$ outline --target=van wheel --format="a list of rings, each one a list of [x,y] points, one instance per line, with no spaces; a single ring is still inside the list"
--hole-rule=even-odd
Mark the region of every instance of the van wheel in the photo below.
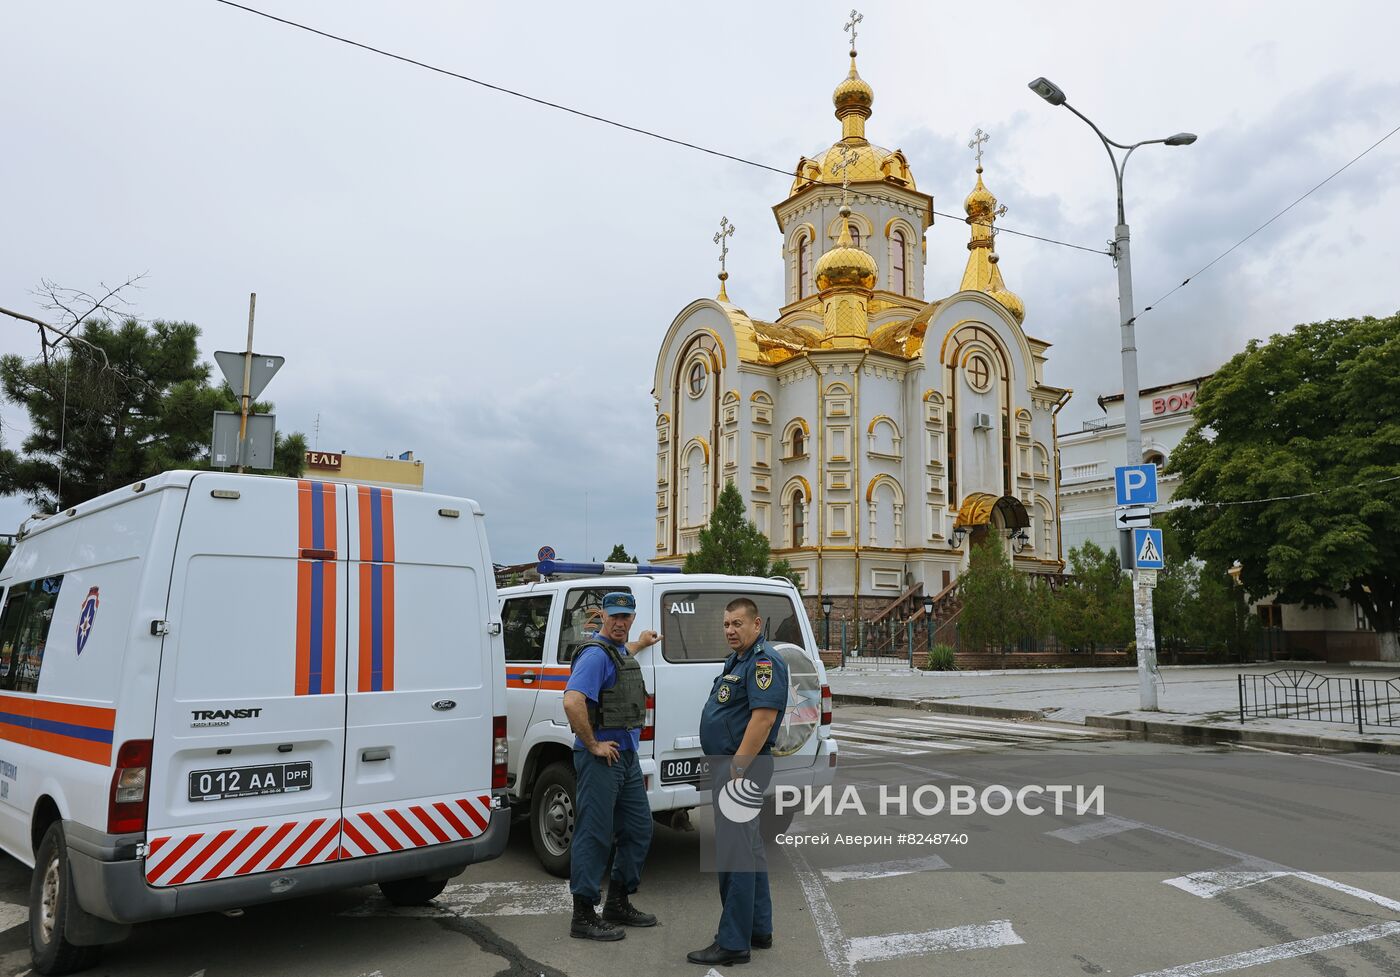
[[[378,883],[381,892],[390,903],[397,906],[419,906],[428,904],[443,891],[447,884],[447,879],[432,880],[421,877],[382,882]]]
[[[571,763],[555,762],[546,767],[535,782],[532,792],[530,814],[531,838],[536,854],[545,870],[558,877],[568,877],[570,873],[572,836],[575,824],[576,777]]]
[[[46,975],[68,974],[88,968],[96,964],[101,954],[100,946],[77,946],[68,942],[65,936],[65,927],[69,911],[76,910],[63,830],[60,822],[56,822],[47,829],[36,856],[36,866],[31,883],[29,907],[30,921],[31,955],[34,971]]]

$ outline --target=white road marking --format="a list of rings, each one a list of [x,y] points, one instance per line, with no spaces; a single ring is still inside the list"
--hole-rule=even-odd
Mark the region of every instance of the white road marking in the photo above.
[[[856,977],[856,969],[849,957],[849,946],[842,929],[839,917],[827,896],[820,876],[813,870],[800,850],[785,846],[784,851],[787,856],[807,902],[810,916],[826,959],[835,977]]]
[[[822,875],[831,883],[839,882],[880,879],[943,869],[948,867],[948,862],[935,854],[926,858],[897,860],[822,870]]]
[[[566,914],[572,910],[572,897],[566,882],[483,882],[471,884],[450,886],[430,904],[423,906],[398,907],[379,896],[371,897],[359,906],[342,912],[343,917],[423,917],[514,916]]]
[[[1289,876],[1294,873],[1278,871],[1254,872],[1228,871],[1206,871],[1166,880],[1164,883],[1205,899],[1210,899],[1222,893],[1255,885],[1272,879]]]
[[[913,955],[991,948],[1022,944],[1026,942],[1017,935],[1008,919],[991,922],[922,932],[903,933],[853,938],[848,946],[851,960],[859,962],[885,961]]]
[[[1321,762],[1364,770],[1368,773],[1400,776],[1400,771],[1385,769],[1366,764],[1329,757],[1324,757],[1311,754],[1302,754],[1309,759]]]
[[[1073,728],[1069,726],[1059,727],[1009,720],[980,719],[969,717],[947,717],[916,716],[908,717],[908,721],[913,723],[971,728],[983,728],[993,731],[1065,736],[1087,738],[1103,738],[1103,733],[1093,730]]]
[[[1295,876],[1300,879],[1371,903],[1394,912],[1400,912],[1400,902],[1356,887],[1311,873],[1299,872]]]
[[[0,931],[4,931],[29,921],[29,911],[27,906],[4,903],[0,903]]]
[[[881,730],[855,729],[837,726],[834,731],[838,741],[850,743],[854,746],[864,746],[873,743],[914,747],[916,752],[933,749],[948,750],[966,750],[967,746],[929,740],[915,740],[898,737]]]
[[[1230,746],[1239,749],[1243,749],[1258,752],[1262,752],[1279,755],[1297,755],[1288,751],[1274,750],[1242,743],[1231,743]]]
[[[1383,938],[1400,931],[1400,921],[1387,921],[1369,926],[1257,949],[1137,975],[1137,977],[1197,977],[1243,969],[1277,961],[1304,956],[1322,951]]]
[[[1110,816],[1102,819],[1046,832],[1047,836],[1074,844],[1136,829],[1141,826],[1135,822]]]

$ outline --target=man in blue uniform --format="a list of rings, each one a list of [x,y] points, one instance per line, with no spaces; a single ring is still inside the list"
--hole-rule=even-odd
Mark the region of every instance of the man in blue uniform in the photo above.
[[[564,711],[576,736],[573,753],[576,782],[576,812],[571,854],[571,891],[575,900],[569,935],[575,938],[614,942],[626,937],[620,926],[656,926],[656,916],[638,911],[628,897],[637,890],[652,834],[652,817],[637,754],[646,712],[646,692],[640,667],[629,651],[627,640],[636,610],[635,598],[625,591],[605,594],[602,605],[603,618],[599,631],[575,652],[563,700]],[[602,875],[607,868],[610,850],[613,854],[608,894],[601,919],[596,912]],[[659,641],[655,632],[645,631],[629,648],[637,651]]]
[[[763,621],[753,600],[741,597],[726,605],[723,627],[731,652],[703,710],[700,727],[701,745],[712,766],[712,800],[715,815],[718,877],[723,908],[718,931],[710,947],[687,954],[689,962],[711,966],[744,963],[750,960],[750,947],[772,947],[772,907],[758,810],[753,804],[768,786],[772,771],[771,750],[777,738],[788,698],[789,683],[786,663],[763,637]],[[735,798],[751,801],[747,808],[735,805]]]

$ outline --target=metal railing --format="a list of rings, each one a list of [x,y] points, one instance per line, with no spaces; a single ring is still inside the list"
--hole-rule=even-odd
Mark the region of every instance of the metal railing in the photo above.
[[[1364,732],[1365,726],[1392,728],[1400,727],[1400,678],[1354,678],[1326,675],[1306,669],[1281,669],[1263,674],[1238,676],[1239,719],[1242,724],[1249,718],[1277,718],[1329,722],[1356,726],[1358,733]]]

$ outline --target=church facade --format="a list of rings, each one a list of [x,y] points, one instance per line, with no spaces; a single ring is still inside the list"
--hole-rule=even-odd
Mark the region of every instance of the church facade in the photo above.
[[[926,268],[925,235],[934,220],[932,197],[920,191],[904,153],[875,146],[865,135],[874,93],[858,73],[853,50],[849,71],[832,96],[842,137],[825,152],[799,162],[789,196],[773,208],[785,263],[785,303],[770,322],[752,316],[728,298],[723,272],[718,297],[693,300],[674,318],[659,348],[652,391],[657,401],[655,563],[679,563],[695,547],[725,482],[736,483],[757,526],[798,572],[804,593],[884,603],[920,582],[928,595],[942,592],[967,564],[970,543],[988,536],[999,539],[1019,569],[1047,572],[1062,569],[1055,418],[1071,394],[1044,381],[1048,344],[1025,333],[1023,301],[1006,287],[993,244],[998,202],[983,182],[979,151],[976,182],[964,205],[970,230],[968,261],[956,291],[940,299],[925,297],[938,288],[939,270]]]

